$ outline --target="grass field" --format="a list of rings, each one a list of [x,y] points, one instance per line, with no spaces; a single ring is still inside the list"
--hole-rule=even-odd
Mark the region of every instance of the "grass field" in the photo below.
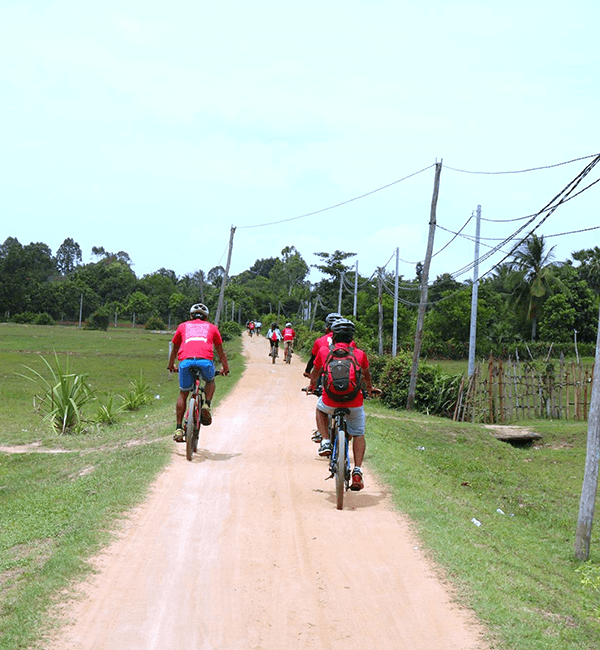
[[[0,398],[3,406],[0,418],[0,446],[40,443],[38,450],[61,453],[0,453],[0,650],[12,650],[34,647],[44,629],[52,625],[51,612],[59,597],[64,596],[72,582],[91,570],[86,560],[106,543],[125,513],[144,498],[153,480],[170,459],[174,426],[174,405],[178,392],[177,378],[166,371],[170,336],[138,330],[85,331],[74,328],[0,325]],[[121,413],[115,426],[90,425],[86,434],[56,435],[33,409],[32,402],[37,386],[16,373],[28,374],[23,364],[44,373],[46,368],[39,354],[51,361],[55,351],[64,363],[68,355],[71,372],[88,373],[88,381],[100,395],[126,393],[141,373],[152,390],[152,402],[138,411]],[[243,357],[239,354],[240,340],[226,347],[233,375],[218,380],[215,404],[232,388],[243,370]]]
[[[0,325],[0,446],[39,442],[46,453],[0,454],[0,650],[33,649],[52,622],[50,614],[74,581],[90,571],[87,561],[107,540],[130,508],[144,498],[152,481],[169,460],[177,381],[166,372],[169,335],[135,330],[84,331],[73,328]],[[458,601],[472,608],[490,631],[492,647],[504,650],[593,650],[600,640],[600,579],[584,586],[574,554],[574,538],[584,466],[587,424],[544,420],[524,423],[544,437],[533,446],[517,448],[494,439],[484,427],[383,408],[376,403],[368,403],[367,465],[388,484],[398,508],[409,516],[425,550],[440,568],[442,578],[453,586]],[[93,388],[102,394],[124,393],[141,372],[154,393],[152,403],[134,412],[123,413],[115,426],[90,426],[87,434],[56,435],[31,408],[35,385],[15,373],[24,372],[22,364],[44,371],[39,353],[50,359],[56,351],[63,360],[68,352],[72,371],[87,373]],[[238,341],[228,348],[233,376],[218,380],[217,396],[222,399],[244,369]],[[600,570],[600,542],[594,537],[587,569]]]

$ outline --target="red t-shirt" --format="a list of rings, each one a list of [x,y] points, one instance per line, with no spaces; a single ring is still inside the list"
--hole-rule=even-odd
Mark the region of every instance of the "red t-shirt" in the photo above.
[[[174,346],[180,345],[178,353],[178,360],[182,360],[193,357],[212,360],[214,355],[213,350],[213,345],[222,345],[222,338],[219,329],[213,324],[209,322],[196,319],[181,323],[178,327],[172,340]]]
[[[328,349],[332,342],[332,336],[331,331],[316,340],[311,351],[311,353],[315,358],[322,347],[326,347]],[[356,344],[353,340],[350,344],[351,347],[356,348]]]
[[[284,341],[289,341],[294,340],[295,336],[295,331],[291,328],[284,328],[283,333],[282,331]]]
[[[364,401],[362,391],[362,389],[354,399],[349,402],[342,403],[333,401],[323,389],[322,398],[325,406],[336,407],[340,406],[349,408],[362,406]],[[369,363],[366,353],[355,346],[354,341],[350,344],[340,342],[336,344],[336,347],[354,347],[353,352],[357,362],[363,370],[369,368]],[[322,346],[318,352],[314,362],[314,366],[318,371],[322,370],[326,359],[330,351],[328,346]]]

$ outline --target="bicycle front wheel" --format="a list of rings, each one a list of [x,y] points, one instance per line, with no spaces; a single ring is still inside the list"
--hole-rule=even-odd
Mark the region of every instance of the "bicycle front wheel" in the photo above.
[[[344,431],[339,429],[335,424],[335,432],[337,436],[336,453],[335,463],[336,463],[335,483],[336,487],[336,506],[339,511],[343,508],[343,504],[345,488],[345,478],[346,452],[347,439]]]
[[[191,461],[194,453],[194,426],[196,418],[196,397],[191,397],[189,404],[188,417],[186,425],[186,457],[188,461]]]

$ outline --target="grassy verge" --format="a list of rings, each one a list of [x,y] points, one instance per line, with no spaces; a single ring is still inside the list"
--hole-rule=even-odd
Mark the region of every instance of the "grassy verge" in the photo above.
[[[0,453],[0,650],[34,647],[47,623],[52,608],[73,582],[91,570],[87,561],[110,537],[121,518],[147,495],[149,485],[170,460],[174,422],[174,405],[178,392],[177,379],[166,372],[169,335],[129,330],[90,332],[70,328],[3,325],[0,343],[0,398],[5,406],[0,417],[0,446],[39,443],[38,450],[57,453]],[[68,351],[71,371],[87,373],[94,389],[101,393],[126,393],[130,385],[142,372],[154,395],[153,402],[137,411],[121,413],[115,426],[90,426],[87,434],[57,436],[32,409],[33,385],[14,373],[23,371],[22,363],[43,373],[45,367],[38,353],[50,359],[56,351],[63,359]],[[227,394],[243,371],[243,359],[240,353],[241,339],[226,345],[233,373],[230,377],[218,379],[215,404]]]
[[[368,463],[390,486],[397,508],[409,515],[423,544],[455,588],[459,600],[473,609],[490,630],[494,647],[523,650],[552,649],[597,649],[600,636],[600,621],[597,616],[597,594],[581,583],[580,565],[574,558],[574,540],[584,466],[587,424],[541,421],[525,423],[545,437],[533,446],[518,448],[496,440],[481,426],[447,421],[414,413],[390,412],[374,404],[368,406]],[[600,561],[600,543],[597,536],[593,540],[590,564],[597,566]]]

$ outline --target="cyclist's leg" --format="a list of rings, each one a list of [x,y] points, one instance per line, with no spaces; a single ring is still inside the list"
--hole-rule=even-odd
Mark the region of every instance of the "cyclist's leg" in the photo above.
[[[203,359],[196,362],[201,376],[205,383],[204,389],[205,395],[205,400],[202,406],[201,413],[201,421],[203,425],[207,426],[212,423],[212,417],[210,409],[212,399],[215,392],[215,372],[213,360]]]
[[[363,462],[366,450],[365,429],[366,418],[363,406],[349,409],[350,413],[346,417],[347,431],[352,437],[352,443],[354,462],[355,466],[360,468]]]
[[[181,426],[185,412],[189,392],[193,389],[195,380],[189,368],[193,365],[193,361],[187,359],[181,361],[179,365],[178,373],[180,393],[176,405],[176,417],[177,427]]]

